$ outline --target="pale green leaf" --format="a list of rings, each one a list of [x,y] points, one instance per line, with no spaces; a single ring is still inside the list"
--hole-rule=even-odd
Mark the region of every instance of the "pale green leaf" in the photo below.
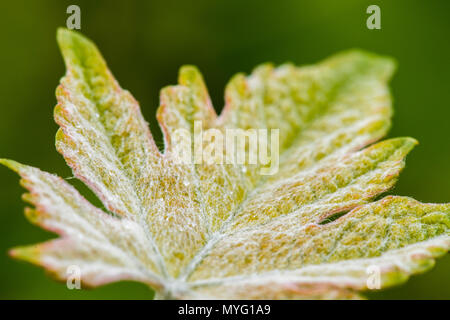
[[[85,285],[94,286],[120,280],[143,281],[155,290],[158,298],[223,298],[240,299],[359,298],[362,291],[370,289],[368,270],[379,270],[381,288],[403,283],[409,276],[430,269],[436,257],[446,253],[450,246],[450,205],[424,204],[409,198],[388,196],[372,203],[373,199],[392,188],[404,166],[404,159],[417,142],[411,138],[396,138],[373,144],[388,132],[392,110],[388,84],[395,64],[388,58],[356,50],[341,53],[315,65],[300,67],[288,64],[276,67],[266,64],[257,68],[249,75],[237,74],[228,84],[225,95],[225,107],[219,118],[215,113],[201,74],[194,66],[181,67],[178,85],[163,88],[157,117],[164,134],[165,148],[163,154],[158,150],[135,99],[116,82],[94,44],[79,34],[66,30],[59,30],[58,39],[68,70],[57,90],[58,105],[55,109],[55,119],[60,127],[55,144],[77,176],[95,192],[109,213],[90,205],[74,188],[58,177],[9,160],[0,161],[18,173],[29,192],[24,198],[35,207],[26,211],[27,217],[33,222],[60,235],[58,239],[41,244],[13,249],[11,255],[43,266],[61,280],[67,277],[67,268],[75,264],[81,268],[81,279]],[[186,142],[176,138],[176,131],[183,128],[194,135],[198,121],[204,128],[226,133],[228,129],[279,129],[279,170],[270,175],[261,174],[262,166],[253,164],[217,164],[208,157],[209,162],[181,164],[178,157]]]

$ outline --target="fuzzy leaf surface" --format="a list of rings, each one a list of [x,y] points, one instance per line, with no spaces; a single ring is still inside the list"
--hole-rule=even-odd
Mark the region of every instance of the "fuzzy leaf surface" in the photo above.
[[[390,196],[373,200],[392,188],[405,164],[405,157],[417,143],[413,138],[395,138],[376,143],[389,130],[392,111],[388,82],[395,68],[391,59],[356,50],[340,53],[317,64],[299,67],[289,64],[277,67],[267,64],[258,67],[248,76],[241,74],[234,76],[226,87],[224,109],[220,116],[216,115],[201,74],[194,66],[181,67],[178,85],[162,88],[157,117],[164,134],[165,146],[164,153],[158,150],[136,100],[116,82],[95,45],[80,34],[62,29],[58,33],[58,41],[68,70],[57,90],[57,104],[54,115],[59,128],[56,138],[56,146],[76,176],[95,192],[104,205],[105,210],[93,206],[68,183],[59,177],[10,160],[0,162],[18,173],[27,192],[23,198],[34,207],[26,209],[26,215],[31,222],[58,234],[60,238],[40,244],[15,248],[10,252],[13,256],[43,266],[61,281],[68,277],[67,268],[73,265],[80,266],[83,285],[94,286],[121,280],[141,281],[152,287],[160,298],[276,299],[361,298],[360,293],[368,289],[368,270],[379,271],[381,288],[403,283],[411,275],[425,271],[434,265],[434,258],[447,253],[450,246],[450,204],[424,204],[408,197]],[[279,129],[279,170],[270,175],[260,175],[262,166],[253,164],[217,164],[212,157],[200,163],[181,164],[177,157],[185,142],[175,138],[176,131],[182,129],[194,135],[196,121],[200,121],[203,129],[214,129],[224,134],[230,129]]]

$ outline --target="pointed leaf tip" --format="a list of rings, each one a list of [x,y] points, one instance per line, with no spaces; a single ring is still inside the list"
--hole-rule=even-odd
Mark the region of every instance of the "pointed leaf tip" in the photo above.
[[[31,246],[26,246],[16,247],[10,250],[9,251],[8,253],[12,258],[21,260],[29,262],[33,264],[39,264],[40,258],[40,250],[39,245],[29,245]]]
[[[19,173],[20,169],[21,169],[25,166],[24,165],[15,161],[7,159],[0,158],[0,164],[1,164],[8,168],[17,173]]]
[[[60,46],[63,46],[74,42],[75,41],[82,41],[91,42],[89,39],[80,33],[76,31],[71,30],[64,28],[58,28],[57,33],[57,41]]]
[[[57,41],[67,67],[74,65],[78,65],[87,68],[93,68],[97,70],[106,68],[106,64],[95,44],[89,39],[77,31],[70,30],[63,28],[59,28],[57,32]]]
[[[192,65],[184,65],[180,68],[179,73],[179,81],[181,84],[198,81],[199,78],[202,79],[202,76],[199,70],[196,66]]]
[[[408,152],[412,150],[413,148],[419,144],[418,140],[414,139],[416,138],[408,137],[401,137],[397,138],[393,138],[386,141],[390,141],[389,140],[398,142],[398,143],[403,145],[403,146],[407,151]]]

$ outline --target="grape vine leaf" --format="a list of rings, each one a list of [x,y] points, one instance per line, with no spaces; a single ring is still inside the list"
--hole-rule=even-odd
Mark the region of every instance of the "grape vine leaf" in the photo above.
[[[42,266],[60,281],[67,278],[67,267],[74,265],[80,266],[83,286],[93,287],[116,281],[127,280],[143,282],[155,290],[158,298],[193,299],[268,299],[361,298],[361,292],[369,289],[368,270],[377,270],[381,288],[403,283],[411,275],[425,271],[433,266],[435,258],[448,252],[450,245],[450,204],[424,204],[407,197],[390,196],[374,201],[376,197],[393,187],[404,164],[404,158],[417,142],[411,138],[396,138],[377,143],[389,130],[392,110],[388,82],[395,68],[392,59],[357,50],[343,52],[314,65],[299,67],[288,64],[277,67],[267,64],[258,67],[248,76],[241,74],[234,76],[226,88],[224,111],[217,117],[201,75],[194,66],[185,66],[180,69],[179,84],[162,89],[157,117],[164,134],[165,151],[159,151],[134,98],[117,83],[93,42],[75,32],[61,28],[56,35],[68,70],[56,92],[58,103],[53,114],[59,128],[56,137],[56,146],[76,176],[94,191],[104,204],[105,210],[93,206],[62,178],[4,158],[0,162],[18,173],[23,186],[28,190],[23,199],[33,206],[25,210],[27,219],[43,228],[57,233],[60,237],[41,244],[19,247],[11,250],[11,256]],[[280,153],[279,172],[270,176],[260,175],[254,165],[178,164],[176,157],[180,143],[171,137],[179,127],[192,131],[196,119],[205,127],[223,131],[229,128],[263,128],[280,130]]]

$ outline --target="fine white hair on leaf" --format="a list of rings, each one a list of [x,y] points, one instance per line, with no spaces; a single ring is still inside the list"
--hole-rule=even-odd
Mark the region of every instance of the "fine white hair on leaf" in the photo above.
[[[104,210],[95,207],[85,199],[66,181],[56,176],[10,160],[0,159],[0,163],[18,172],[27,191],[23,198],[33,207],[26,209],[26,216],[31,222],[58,234],[59,238],[39,244],[12,249],[10,255],[42,266],[59,280],[68,279],[67,269],[77,265],[84,286],[96,286],[122,280],[141,281],[155,290],[158,298],[195,299],[356,299],[373,286],[367,281],[374,269],[380,289],[402,283],[414,274],[426,271],[434,265],[434,259],[448,252],[450,245],[450,204],[425,204],[407,197],[389,196],[373,201],[394,186],[405,164],[405,158],[417,143],[412,137],[394,138],[379,142],[391,125],[392,108],[388,84],[395,68],[394,62],[389,58],[358,50],[342,52],[314,65],[299,67],[288,63],[277,67],[270,64],[259,65],[250,75],[238,74],[231,79],[225,90],[225,106],[219,117],[215,112],[202,76],[194,65],[180,68],[178,84],[162,88],[157,118],[164,134],[164,152],[160,152],[136,101],[129,92],[120,87],[94,44],[78,33],[61,28],[58,32],[58,42],[68,69],[57,90],[57,101],[54,116],[59,128],[56,137],[56,145],[77,178],[84,182],[101,200]],[[268,150],[277,153],[277,171],[269,175],[260,174],[263,165],[247,160],[256,155],[255,149],[245,146],[245,161],[241,163],[222,163],[214,160],[225,159],[230,145],[218,150],[219,154],[200,154],[202,161],[180,161],[179,150],[196,150],[197,144],[205,147],[206,141],[195,139],[198,127],[222,136],[233,130],[275,130],[279,135],[278,144],[268,144]],[[177,129],[194,137],[191,141],[176,138]]]

